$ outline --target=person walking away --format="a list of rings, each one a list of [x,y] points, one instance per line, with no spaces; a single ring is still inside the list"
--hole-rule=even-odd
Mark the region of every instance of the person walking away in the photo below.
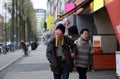
[[[25,56],[29,55],[28,54],[28,48],[25,42],[23,41],[21,41],[22,48],[24,52]]]
[[[74,67],[73,58],[75,54],[74,54],[76,51],[76,46],[73,41],[73,40],[66,36],[64,36],[65,30],[65,26],[63,24],[59,24],[56,28],[54,32],[54,34],[53,39],[52,37],[47,45],[46,54],[47,58],[50,63],[50,67],[53,73],[54,79],[68,79],[69,77],[69,73],[72,72],[72,71]]]
[[[88,37],[89,37],[89,30],[87,29],[82,29],[80,32],[80,36],[77,40],[76,39],[74,43],[77,45],[77,49],[78,51],[76,55],[75,56],[75,66],[77,71],[79,75],[79,79],[87,79],[87,78],[86,74],[90,63],[90,57],[91,59],[90,55],[91,57],[90,53],[91,55],[92,46],[90,41]]]

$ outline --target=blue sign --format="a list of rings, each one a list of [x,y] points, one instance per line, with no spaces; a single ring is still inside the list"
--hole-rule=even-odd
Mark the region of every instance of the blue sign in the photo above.
[[[16,38],[16,35],[14,35],[14,38]]]

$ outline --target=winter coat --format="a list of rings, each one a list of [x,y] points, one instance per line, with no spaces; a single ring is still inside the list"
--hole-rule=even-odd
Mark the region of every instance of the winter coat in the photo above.
[[[55,73],[59,73],[60,71],[60,67],[59,67],[57,58],[56,53],[57,55],[56,49],[57,47],[55,45],[55,38],[51,39],[47,46],[46,52],[46,56],[48,60],[50,63],[51,70]],[[73,41],[71,41],[73,40],[68,37],[64,36],[64,45],[62,45],[63,51],[63,53],[65,57],[65,59],[67,62],[69,69],[70,73],[72,71],[74,66],[73,59],[71,56],[71,51],[75,53],[77,52],[76,49],[77,48]]]

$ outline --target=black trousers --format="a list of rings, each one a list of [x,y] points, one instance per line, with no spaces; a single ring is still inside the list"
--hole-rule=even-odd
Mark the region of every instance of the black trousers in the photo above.
[[[79,75],[79,79],[87,79],[86,72],[87,74],[87,70],[88,68],[76,67],[76,69]]]

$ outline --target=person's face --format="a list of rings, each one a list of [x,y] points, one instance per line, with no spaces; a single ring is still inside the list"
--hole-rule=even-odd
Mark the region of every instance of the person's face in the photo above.
[[[89,35],[88,31],[84,31],[82,35],[81,33],[81,37],[86,40],[88,40]]]
[[[62,31],[60,29],[56,29],[54,33],[55,35],[56,36],[61,37],[62,35]]]

